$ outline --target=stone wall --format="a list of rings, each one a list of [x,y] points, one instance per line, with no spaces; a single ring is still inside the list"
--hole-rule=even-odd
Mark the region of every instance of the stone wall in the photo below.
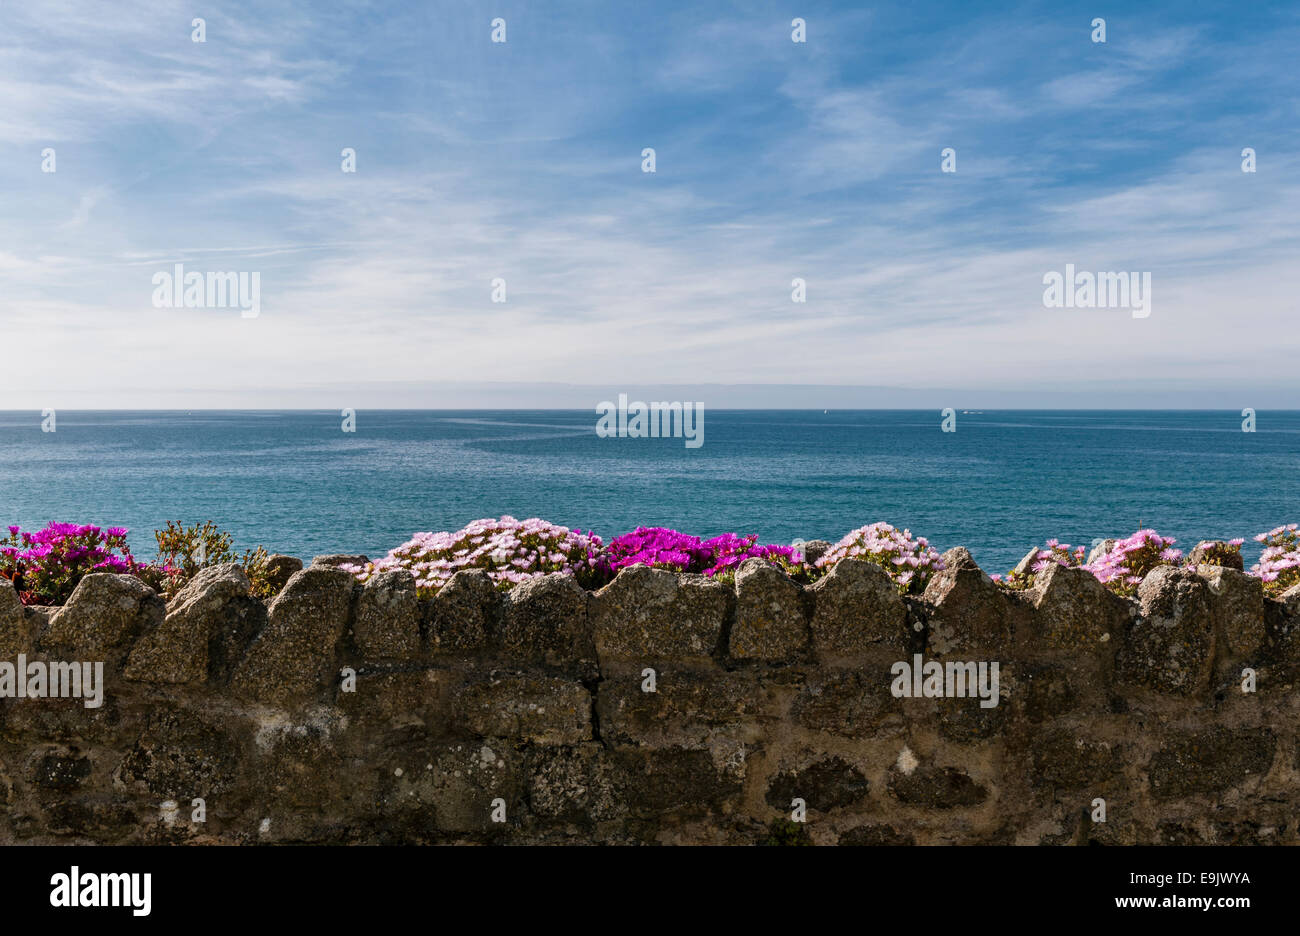
[[[1085,572],[1051,566],[1026,592],[1005,593],[957,548],[921,597],[901,598],[879,567],[849,559],[808,588],[758,560],[745,562],[734,585],[635,566],[594,594],[561,576],[547,576],[502,593],[480,572],[461,572],[433,600],[418,599],[409,576],[391,572],[361,587],[328,556],[296,571],[269,604],[249,596],[249,583],[236,565],[206,569],[169,604],[129,576],[90,575],[63,609],[22,608],[9,584],[0,580],[0,661],[103,661],[103,704],[90,709],[82,699],[5,698],[0,704],[0,842],[17,842],[1019,844],[1296,842],[1298,663],[1294,604],[1265,598],[1257,581],[1231,568],[1157,569],[1132,600],[1115,597]],[[998,662],[998,699],[896,696],[896,663],[922,660]]]

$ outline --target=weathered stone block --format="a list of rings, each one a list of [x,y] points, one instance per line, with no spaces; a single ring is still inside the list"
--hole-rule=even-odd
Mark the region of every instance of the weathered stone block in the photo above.
[[[420,795],[434,807],[436,827],[444,832],[467,833],[492,833],[501,831],[502,824],[493,822],[494,800],[504,800],[506,825],[517,825],[523,810],[522,795],[524,788],[523,761],[510,745],[493,740],[445,746],[436,757],[428,774],[428,792]],[[425,782],[417,770],[409,779],[409,785],[423,786]]]
[[[295,574],[283,591],[269,606],[267,626],[254,641],[233,674],[232,685],[237,695],[263,702],[283,706],[306,701],[321,695],[323,687],[337,679],[334,667],[338,642],[348,626],[354,579],[344,571],[326,566],[314,566]]]
[[[66,794],[85,786],[94,769],[90,758],[75,747],[59,746],[48,746],[37,749],[28,760],[27,779],[41,794]]]
[[[472,682],[458,691],[454,705],[457,720],[471,731],[482,736],[525,740],[536,744],[553,745],[577,744],[592,739],[591,713],[592,703],[591,695],[580,683],[560,678],[522,674],[494,674],[488,680]]]
[[[1200,541],[1188,555],[1188,560],[1193,566],[1210,565],[1240,571],[1244,571],[1244,563],[1239,551],[1234,551],[1229,544],[1223,541]]]
[[[901,803],[912,806],[945,809],[976,806],[985,801],[988,795],[987,789],[975,781],[963,770],[951,767],[918,766],[907,772],[896,766],[890,769],[887,784],[889,792]]]
[[[808,808],[820,812],[827,812],[857,803],[869,794],[870,785],[865,775],[859,768],[839,756],[821,758],[800,768],[780,772],[770,780],[765,800],[770,807],[789,813],[795,798],[804,800]]]
[[[1076,709],[1080,701],[1080,694],[1074,687],[1070,674],[1064,666],[1027,664],[1020,667],[1019,685],[1021,689],[1018,700],[1027,719],[1034,724],[1056,718]]]
[[[268,585],[272,590],[273,594],[279,594],[292,576],[304,567],[302,560],[296,557],[280,554],[269,555],[266,563],[265,576]]]
[[[735,619],[731,630],[729,651],[733,658],[774,662],[788,662],[798,657],[806,649],[810,637],[809,626],[803,603],[803,590],[782,571],[762,558],[750,558],[741,563],[735,577],[736,603]]]
[[[500,627],[496,644],[507,661],[551,665],[587,678],[594,678],[598,673],[596,654],[588,613],[589,595],[570,576],[557,573],[531,579],[512,588],[504,598]]]
[[[1038,636],[1047,646],[1065,649],[1097,649],[1107,646],[1114,647],[1131,616],[1128,604],[1112,593],[1087,570],[1051,563],[1036,575],[1027,595],[1030,603],[1036,611],[1035,621],[1040,629]]]
[[[433,730],[442,730],[451,726],[450,707],[451,683],[457,679],[455,675],[444,670],[376,671],[364,670],[357,673],[353,691],[339,691],[335,700],[339,709],[358,724],[366,735],[363,741],[368,741],[371,728],[375,726],[398,727],[411,726]]]
[[[637,665],[652,665],[661,660],[700,662],[708,660],[718,650],[731,599],[730,590],[720,583],[700,575],[676,574],[642,565],[635,565],[621,570],[614,580],[592,596],[590,611],[596,648],[601,662],[625,662]]]
[[[1009,602],[1001,590],[980,568],[965,547],[956,547],[943,554],[944,569],[935,573],[927,585],[923,597],[934,606],[929,616],[929,647],[932,654],[944,654],[1009,648],[1012,634]]]
[[[1260,579],[1230,567],[1198,565],[1196,571],[1209,587],[1211,609],[1220,633],[1226,642],[1228,652],[1234,655],[1248,657],[1257,654],[1264,646],[1267,636],[1265,618],[1263,585]]]
[[[807,591],[813,596],[814,609],[811,621],[811,633],[814,650],[822,660],[857,656],[876,649],[905,653],[908,643],[906,606],[889,576],[879,566],[859,559],[847,558],[837,563],[828,574],[813,584]]]
[[[864,738],[877,734],[900,709],[899,701],[889,690],[891,678],[886,667],[880,666],[873,671],[850,670],[846,671],[822,671],[811,677],[795,698],[791,708],[791,715],[797,723],[809,729],[847,737]]]
[[[733,809],[741,793],[743,775],[725,765],[717,765],[710,750],[671,748],[662,750],[640,749],[619,749],[611,755],[627,781],[629,814],[643,818],[659,818],[670,812],[697,814]]]
[[[1032,764],[1031,782],[1036,786],[1066,789],[1076,789],[1087,786],[1097,787],[1117,777],[1123,769],[1124,763],[1120,747],[1104,740],[1087,738],[1072,730],[1060,729],[1034,738],[1030,751]]]
[[[815,565],[834,545],[827,540],[810,540],[802,543],[797,552],[802,553],[804,563],[810,566]]]
[[[597,706],[602,738],[609,744],[672,746],[699,746],[720,729],[744,735],[757,732],[757,721],[772,704],[773,692],[769,686],[747,675],[708,670],[702,672],[668,667],[656,673],[654,693],[643,691],[644,678],[638,671],[608,676],[598,687]]]
[[[220,642],[222,635],[241,634],[244,647],[262,623],[257,616],[247,615],[250,582],[239,565],[231,563],[201,569],[176,595],[168,605],[165,620],[157,628],[141,637],[130,653],[124,672],[127,679],[153,682],[176,683],[203,683],[209,677],[209,645],[215,635]]]
[[[582,824],[587,824],[621,818],[627,814],[627,778],[610,753],[599,744],[591,743],[570,747],[540,749],[533,755],[528,773],[529,806],[534,815],[549,821]]]
[[[119,666],[135,640],[158,626],[165,617],[165,602],[136,576],[94,573],[82,579],[65,605],[53,614],[39,648],[53,657],[83,661],[102,661],[109,667]]]
[[[121,764],[118,776],[127,785],[138,783],[151,794],[163,798],[176,799],[187,804],[195,797],[212,797],[226,792],[236,781],[244,763],[242,746],[228,730],[207,717],[180,708],[166,708],[152,713],[144,730]]]
[[[1170,694],[1191,695],[1208,687],[1215,642],[1213,616],[1208,585],[1194,573],[1172,566],[1159,566],[1147,575],[1139,587],[1138,596],[1141,606],[1141,617],[1132,623],[1118,658],[1118,668],[1123,680]]]
[[[414,576],[400,569],[377,574],[366,582],[357,600],[352,632],[357,652],[367,661],[403,661],[417,658],[420,650],[419,607]]]
[[[1250,777],[1261,777],[1270,770],[1277,745],[1275,734],[1268,728],[1241,729],[1216,726],[1205,730],[1182,735],[1167,742],[1152,758],[1148,771],[1152,795],[1158,800],[1166,800],[1190,795],[1219,793],[1240,784]]]
[[[485,650],[499,622],[502,598],[501,594],[485,571],[475,569],[458,571],[437,593],[432,602],[432,619],[429,638],[431,652],[437,655],[471,653]]]

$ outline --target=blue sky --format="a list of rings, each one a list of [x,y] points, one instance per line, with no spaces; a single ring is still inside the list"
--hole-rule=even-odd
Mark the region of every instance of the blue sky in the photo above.
[[[0,365],[6,375],[0,407],[473,406],[482,383],[503,383],[484,405],[569,405],[639,387],[687,387],[707,403],[711,384],[789,384],[792,404],[1081,405],[1299,406],[1300,178],[1299,8],[1292,4],[1126,4],[548,3],[114,3],[4,4],[0,23]],[[1151,271],[1152,315],[1137,320],[1125,309],[1044,309],[1042,276],[1072,263],[1080,270]],[[189,271],[260,271],[262,315],[246,320],[234,309],[155,309],[151,276],[180,261]],[[792,278],[807,280],[807,303],[790,302]],[[357,173],[340,171],[342,148],[357,150]],[[957,172],[940,172],[942,148],[957,150]],[[791,42],[791,18],[807,21],[807,43]],[[1242,148],[1257,150],[1258,172],[1241,172]],[[656,148],[657,173],[641,172],[642,148]],[[492,18],[506,19],[507,42],[490,42]],[[1091,42],[1093,18],[1106,18],[1107,43]],[[506,279],[507,302],[491,302],[492,278]],[[191,42],[193,17],[206,19],[206,43]],[[44,148],[56,150],[57,172],[40,171]]]

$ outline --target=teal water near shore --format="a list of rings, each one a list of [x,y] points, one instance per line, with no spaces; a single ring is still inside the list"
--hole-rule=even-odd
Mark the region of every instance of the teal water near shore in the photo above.
[[[1004,572],[1031,546],[1052,537],[1077,545],[1151,526],[1188,549],[1200,538],[1246,537],[1248,562],[1259,554],[1249,537],[1300,517],[1300,412],[1260,411],[1255,432],[1244,432],[1239,411],[957,411],[955,432],[943,432],[938,411],[706,411],[704,446],[688,450],[681,439],[598,438],[594,411],[475,411],[359,411],[354,433],[343,432],[340,411],[57,412],[57,432],[42,433],[39,412],[0,412],[0,523],[36,527],[54,519],[129,527],[137,556],[153,557],[152,531],[169,521],[214,521],[234,535],[239,548],[257,545],[305,557],[337,551],[380,555],[418,531],[450,530],[483,516],[539,517],[611,537],[640,525],[670,526],[694,534],[757,533],[764,542],[837,537],[862,524],[883,519],[927,537],[939,549],[965,544],[988,572]]]

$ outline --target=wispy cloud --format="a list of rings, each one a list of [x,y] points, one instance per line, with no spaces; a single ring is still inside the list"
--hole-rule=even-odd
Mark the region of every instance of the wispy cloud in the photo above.
[[[173,2],[107,11],[101,2],[61,2],[0,9],[0,184],[1,362],[16,405],[83,388],[101,403],[198,386],[265,393],[267,406],[302,388],[396,381],[837,383],[910,387],[1020,387],[1027,395],[1132,378],[1134,404],[1151,381],[1241,383],[1293,370],[1299,155],[1292,152],[1297,83],[1289,60],[1300,26],[1286,11],[1253,10],[1248,23],[1171,4],[1113,19],[1106,45],[1090,42],[1088,20],[1030,4],[1013,17],[984,15],[958,3],[933,12],[813,5],[806,44],[790,43],[790,11],[773,6],[676,4],[616,11],[593,1],[557,11],[466,2],[435,11],[416,4],[216,4],[204,12]],[[1154,276],[1154,315],[1043,308],[1041,277],[1072,262],[1082,269],[1150,270]],[[227,310],[152,308],[150,276],[179,262],[191,269],[261,271],[263,316],[251,321]],[[508,43],[489,42],[492,17],[508,18]],[[1240,172],[1241,149],[1257,149],[1259,172]],[[207,43],[190,42],[193,16],[207,18]],[[641,172],[642,147],[655,147],[659,171]],[[58,172],[40,172],[43,148],[57,149]],[[942,148],[956,149],[957,173],[940,172]],[[808,302],[790,302],[794,277],[807,280]],[[491,302],[491,280],[506,280],[508,302]],[[346,147],[357,151],[357,173],[339,171]]]

